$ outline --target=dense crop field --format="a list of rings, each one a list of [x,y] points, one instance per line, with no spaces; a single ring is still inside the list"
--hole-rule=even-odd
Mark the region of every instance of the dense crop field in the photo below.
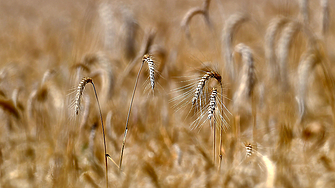
[[[116,1],[98,0],[25,0],[1,0],[0,5],[0,188],[23,187],[223,187],[291,188],[335,187],[335,64],[335,1],[321,0],[184,0],[147,1],[131,0]]]

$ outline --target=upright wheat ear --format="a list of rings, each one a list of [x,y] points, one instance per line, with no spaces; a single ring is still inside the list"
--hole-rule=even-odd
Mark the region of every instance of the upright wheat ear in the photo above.
[[[96,90],[95,86],[92,79],[84,77],[80,83],[79,83],[76,95],[75,106],[75,111],[77,116],[79,112],[80,101],[83,93],[84,87],[85,89],[86,84],[91,83],[93,87],[95,95],[99,110],[101,123],[103,136],[104,148],[105,165],[106,169],[105,171],[106,181],[106,187],[108,188],[108,176],[107,159],[107,150],[105,138],[105,133],[104,128],[102,115],[100,106]]]

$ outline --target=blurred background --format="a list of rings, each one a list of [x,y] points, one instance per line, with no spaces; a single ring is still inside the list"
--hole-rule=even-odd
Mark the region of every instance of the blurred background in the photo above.
[[[107,152],[116,163],[108,160],[108,187],[327,187],[335,187],[335,100],[334,92],[335,30],[334,13],[335,1],[321,0],[234,0],[184,0],[148,1],[125,0],[121,1],[91,0],[54,1],[50,0],[0,0],[0,187],[106,187],[104,149],[100,116],[92,86],[87,84],[81,97],[79,115],[75,113],[77,87],[83,77],[91,77],[97,90],[106,134]],[[151,54],[155,64],[155,89],[150,88],[149,69],[145,63],[139,78],[131,114],[121,173],[118,167],[127,114],[137,74],[144,54]],[[217,88],[218,93],[213,119],[208,119],[212,88]],[[192,100],[202,79],[204,85],[197,102],[192,106]],[[209,71],[216,72],[217,78],[201,79]]]

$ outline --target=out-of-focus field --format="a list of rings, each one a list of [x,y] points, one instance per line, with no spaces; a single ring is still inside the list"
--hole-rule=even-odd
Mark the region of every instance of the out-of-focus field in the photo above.
[[[107,152],[118,164],[131,96],[143,55],[149,53],[155,59],[156,67],[154,92],[150,85],[148,68],[145,63],[140,76],[129,121],[129,128],[121,172],[115,164],[108,160],[108,187],[259,187],[287,187],[291,188],[335,187],[335,8],[335,1],[309,0],[304,14],[303,0],[266,0],[204,1],[210,4],[204,15],[196,14],[188,23],[184,17],[190,9],[203,6],[203,0],[179,0],[153,1],[125,0],[121,1],[67,0],[1,0],[0,5],[0,187],[106,187],[104,149],[100,117],[92,86],[88,85],[84,88],[79,115],[75,114],[75,96],[78,85],[83,77],[91,77],[97,89],[106,133]],[[208,82],[199,98],[200,103],[192,106],[192,97],[205,70],[214,70],[221,75],[224,88],[223,94],[214,79]],[[213,155],[213,130],[207,117],[210,92],[212,86],[218,87],[217,108],[214,112],[216,128],[216,149]],[[245,73],[246,65],[236,46],[241,43],[249,47],[253,57],[253,69]],[[269,32],[276,18],[286,20],[277,26],[273,41],[269,43]],[[222,132],[222,148],[220,148],[220,126],[229,128]],[[245,19],[234,26],[229,24],[239,17]],[[247,155],[247,146],[250,142],[252,149],[251,156]],[[254,84],[250,84],[250,75],[254,75]],[[227,109],[221,111],[223,101]]]

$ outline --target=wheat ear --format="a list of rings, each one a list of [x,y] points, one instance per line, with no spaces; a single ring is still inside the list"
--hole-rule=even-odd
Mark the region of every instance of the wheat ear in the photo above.
[[[245,79],[242,78],[242,82],[238,91],[241,90],[240,92],[244,92],[249,98],[251,96],[256,82],[255,70],[254,65],[253,55],[251,50],[249,47],[242,43],[239,43],[235,48],[236,51],[241,54],[243,62],[244,62],[244,69],[243,76]]]
[[[119,80],[116,86],[116,88],[119,88],[123,82],[126,77],[128,76],[131,71],[135,66],[139,59],[150,52],[152,44],[153,44],[155,36],[156,36],[156,29],[149,29],[151,30],[147,30],[144,36],[139,53],[138,54],[133,60],[126,68],[120,76],[119,75]]]
[[[305,100],[306,92],[308,81],[308,76],[311,74],[309,74],[313,69],[317,63],[317,59],[315,55],[314,54],[311,54],[304,56],[298,67],[298,80],[297,95],[297,99],[299,107],[299,123],[300,123],[304,115],[305,111]]]
[[[133,102],[137,86],[140,74],[143,67],[143,65],[147,60],[149,57],[151,60],[150,55],[145,55],[143,56],[141,66],[139,70],[136,78],[134,87],[133,91],[129,108],[126,122],[124,136],[121,150],[120,159],[119,167],[120,171],[121,171],[123,156],[124,150],[125,148],[126,138],[128,131],[128,125],[131,112]],[[154,84],[154,79],[153,82]],[[150,67],[149,68],[150,70]]]
[[[219,84],[221,88],[221,99],[222,103],[221,112],[221,120],[223,117],[223,110],[224,106],[223,101],[223,88],[222,79],[221,75],[213,71],[208,71],[199,81],[195,91],[194,95],[192,99],[192,105],[194,106],[197,102],[202,93],[203,88],[205,87],[206,81],[212,78],[216,79]],[[222,145],[222,135],[223,127],[221,124],[220,129],[220,143],[219,166],[219,170],[221,166],[222,155],[221,151]],[[214,151],[214,163],[215,161],[215,132],[213,138],[214,140],[214,145],[213,143]],[[224,121],[222,120],[219,122],[221,123]],[[214,133],[215,131],[215,129],[213,129]],[[209,118],[211,117],[209,116],[208,116]]]
[[[208,26],[212,26],[211,25],[209,18],[209,8],[210,0],[205,0],[202,6],[203,7],[195,7],[191,9],[186,13],[181,22],[181,27],[184,28],[185,32],[188,38],[189,36],[190,38],[189,28],[189,24],[191,20],[194,16],[198,14],[202,14],[204,16],[205,20],[208,25]]]
[[[299,23],[295,22],[290,22],[285,28],[278,42],[278,47],[277,54],[280,71],[280,78],[282,82],[284,88],[287,88],[288,84],[287,72],[286,67],[290,47],[293,36],[300,30],[298,29],[302,26]]]
[[[93,87],[94,92],[98,106],[100,117],[102,129],[103,137],[104,148],[105,166],[106,186],[108,188],[108,175],[107,156],[107,150],[105,138],[105,133],[104,128],[102,115],[100,105],[97,94],[95,86],[92,79],[84,77],[80,83],[79,83],[76,95],[75,104],[75,112],[77,116],[79,112],[80,101],[83,93],[84,87],[85,89],[86,84],[91,83],[91,84]]]
[[[309,8],[308,6],[309,0],[299,0],[300,10],[303,17],[303,20],[306,25],[309,23],[309,12],[308,8]]]
[[[149,69],[149,76],[152,89],[154,89],[155,83],[155,73],[154,75],[155,71],[154,62],[151,56],[147,54],[145,55],[144,55],[142,60],[146,62],[147,62]]]
[[[265,54],[267,62],[269,68],[268,69],[270,79],[274,79],[277,74],[276,73],[277,63],[276,65],[275,50],[274,52],[275,46],[275,38],[280,29],[280,27],[284,25],[288,22],[289,22],[289,19],[284,17],[278,17],[271,20],[269,25],[266,31],[265,38]]]
[[[257,133],[256,120],[256,105],[254,99],[253,91],[255,86],[256,80],[256,79],[253,56],[251,49],[247,46],[242,43],[239,43],[235,48],[236,51],[241,54],[244,65],[243,73],[240,85],[236,93],[236,96],[234,102],[239,101],[243,97],[251,98],[252,111],[253,121],[253,139],[256,144]]]
[[[327,33],[329,26],[329,7],[328,0],[321,0],[322,14],[322,33],[325,34]]]
[[[252,155],[253,151],[253,145],[252,147],[251,143],[246,143],[245,147],[246,151],[246,157],[250,157]]]
[[[231,80],[234,80],[235,76],[235,70],[233,62],[232,49],[232,44],[234,36],[234,34],[240,25],[248,20],[248,17],[244,14],[233,14],[235,15],[230,16],[225,24],[223,32],[223,37],[222,35],[224,53],[223,53],[225,57],[225,68]]]
[[[195,105],[198,99],[202,93],[202,91],[205,85],[206,81],[210,79],[211,78],[215,78],[219,83],[221,87],[222,85],[222,79],[221,75],[213,71],[208,71],[199,81],[197,86],[196,89],[195,93],[192,99],[192,105]]]

